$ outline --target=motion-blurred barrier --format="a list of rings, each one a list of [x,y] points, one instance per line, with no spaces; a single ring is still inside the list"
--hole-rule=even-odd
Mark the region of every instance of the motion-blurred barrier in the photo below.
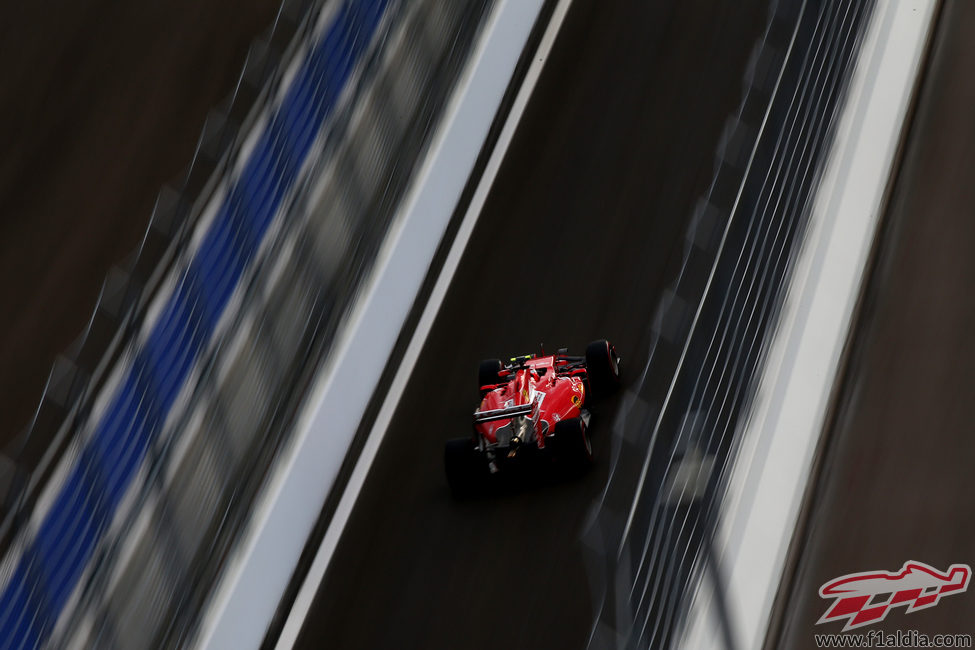
[[[360,281],[367,275],[416,163],[423,150],[489,2],[337,0],[308,11],[270,84],[265,103],[215,183],[213,195],[146,311],[123,344],[103,389],[82,412],[63,458],[35,506],[20,509],[21,525],[0,569],[0,647],[36,647],[44,642],[123,647],[186,644],[212,585],[224,565],[313,370],[327,352],[344,313],[353,304]]]
[[[686,613],[687,599],[706,568],[712,572],[720,599],[721,568],[709,562],[709,550],[723,495],[763,359],[779,313],[793,263],[802,242],[809,211],[864,30],[873,7],[873,0],[808,0],[802,3],[780,2],[773,7],[768,28],[753,52],[741,108],[728,124],[716,163],[716,174],[706,198],[701,201],[685,241],[684,257],[674,285],[660,308],[653,329],[654,344],[647,366],[626,399],[614,431],[614,461],[610,480],[586,534],[595,593],[596,612],[591,647],[670,648]],[[733,647],[729,627],[724,638]]]
[[[209,114],[187,170],[160,191],[142,243],[136,251],[109,272],[85,331],[55,362],[30,427],[4,449],[0,458],[0,488],[4,495],[0,509],[0,549],[7,550],[24,512],[29,512],[80,425],[87,416],[93,402],[146,315],[146,311],[195,230],[202,213],[227,174],[228,165],[238,158],[241,143],[236,134],[251,132],[260,117],[279,76],[278,66],[282,51],[288,50],[313,0],[283,0],[274,23],[251,47],[234,91]]]

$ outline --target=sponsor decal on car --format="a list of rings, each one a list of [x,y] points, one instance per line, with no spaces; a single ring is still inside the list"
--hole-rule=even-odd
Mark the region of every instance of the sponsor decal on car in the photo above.
[[[580,407],[584,400],[584,388],[582,382],[577,382],[572,386],[574,393],[571,398],[572,403],[576,407]]]

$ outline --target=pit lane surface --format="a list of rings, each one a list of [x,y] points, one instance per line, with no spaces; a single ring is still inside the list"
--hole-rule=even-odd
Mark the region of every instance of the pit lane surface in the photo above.
[[[834,419],[826,433],[828,437],[806,527],[798,532],[798,559],[791,587],[780,605],[781,629],[773,629],[768,648],[815,648],[814,633],[840,633],[842,624],[814,624],[832,603],[818,597],[819,585],[844,574],[875,570],[898,571],[907,560],[918,560],[943,571],[952,563],[975,564],[975,473],[971,472],[975,449],[971,411],[975,396],[975,294],[971,289],[975,271],[975,220],[971,219],[975,196],[975,76],[975,3],[957,1],[944,4],[914,121],[911,126],[860,318]],[[906,615],[904,607],[892,608],[884,622],[856,632],[914,630],[927,634],[975,633],[975,595],[970,592],[944,597],[936,607]]]
[[[113,2],[106,0],[20,2],[0,1],[0,59],[4,68],[0,90],[0,279],[0,448],[27,425],[36,408],[53,361],[81,333],[91,315],[107,271],[136,248],[145,232],[159,188],[189,165],[208,111],[234,90],[250,42],[274,21],[280,0],[170,0],[166,2]]]
[[[724,121],[741,100],[744,64],[768,17],[765,1],[731,2],[608,3],[574,1],[392,423],[354,509],[300,637],[298,647],[375,648],[580,648],[586,645],[593,613],[578,535],[588,508],[606,480],[606,462],[580,482],[521,489],[474,502],[456,503],[449,497],[442,470],[443,441],[467,434],[476,400],[476,369],[479,359],[565,346],[580,352],[590,339],[611,338],[634,369],[642,364],[647,330],[694,205],[712,177],[714,152]],[[609,402],[594,418],[594,432],[607,435],[615,404]]]

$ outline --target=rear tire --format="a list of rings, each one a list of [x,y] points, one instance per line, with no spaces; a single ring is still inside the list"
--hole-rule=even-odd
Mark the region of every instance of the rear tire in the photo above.
[[[589,388],[592,396],[598,399],[612,394],[619,388],[620,380],[619,358],[613,345],[604,339],[592,342],[588,345],[586,351],[586,360]]]
[[[479,383],[478,385],[479,389],[486,385],[492,385],[500,383],[499,373],[503,367],[500,359],[489,359],[480,362],[478,376]],[[488,391],[484,390],[480,390],[482,398]]]
[[[586,472],[593,465],[594,459],[588,429],[583,418],[575,418],[558,422],[555,427],[552,441],[555,462],[559,470],[567,476],[577,476]]]
[[[470,438],[448,440],[445,445],[444,463],[447,481],[453,495],[458,498],[464,498],[476,495],[483,487],[488,475],[487,465],[475,448]]]

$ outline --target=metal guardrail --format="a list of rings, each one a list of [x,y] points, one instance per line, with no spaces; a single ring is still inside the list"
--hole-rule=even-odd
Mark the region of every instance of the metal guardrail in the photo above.
[[[653,329],[651,358],[625,402],[614,428],[612,476],[585,534],[596,607],[590,647],[670,648],[686,614],[687,599],[706,568],[720,581],[721,568],[710,563],[709,550],[729,472],[734,465],[741,427],[747,418],[755,383],[779,313],[828,147],[874,0],[807,0],[803,3],[781,2],[773,6],[768,27],[754,50],[747,77],[745,97],[737,114],[728,123],[708,195],[700,203],[685,240],[685,253],[674,285],[660,307]],[[725,641],[732,648],[729,629]]]
[[[342,317],[355,301],[359,284],[366,276],[491,1],[460,4],[439,0],[411,3],[345,0],[308,13],[293,42],[297,64],[270,77],[269,88],[285,77],[289,83],[255,120],[259,130],[234,148],[243,154],[224,165],[229,175],[213,189],[220,206],[204,215],[146,313],[146,322],[119,356],[123,364],[104,383],[114,397],[93,405],[88,433],[72,441],[64,458],[76,464],[61,474],[1,567],[0,628],[3,647],[72,644],[118,647],[183,645],[192,637],[199,613],[228,558],[275,452],[285,440],[303,388],[329,349]],[[350,81],[335,86],[334,75]]]

